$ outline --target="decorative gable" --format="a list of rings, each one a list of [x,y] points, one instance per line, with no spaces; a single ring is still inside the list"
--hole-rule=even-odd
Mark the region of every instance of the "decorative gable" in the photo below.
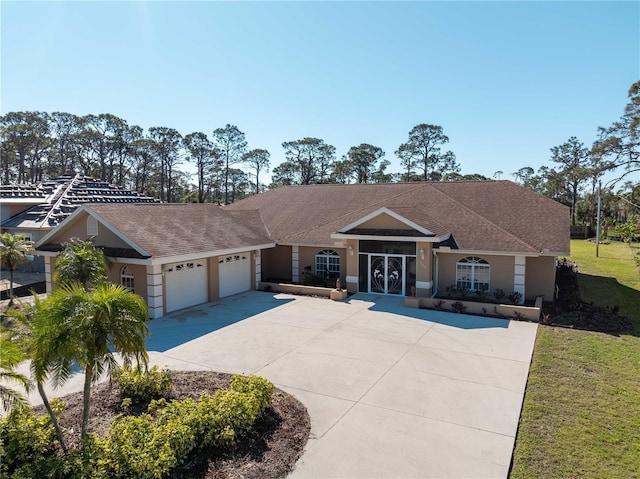
[[[338,233],[346,235],[370,235],[420,237],[433,237],[434,233],[387,208],[383,207],[338,230]]]

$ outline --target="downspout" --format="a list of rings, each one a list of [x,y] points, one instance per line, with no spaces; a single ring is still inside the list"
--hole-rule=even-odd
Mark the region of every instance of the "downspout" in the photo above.
[[[437,296],[438,292],[438,261],[437,250],[434,248],[432,248],[433,258],[434,263],[433,264],[433,292],[431,298],[435,298]]]

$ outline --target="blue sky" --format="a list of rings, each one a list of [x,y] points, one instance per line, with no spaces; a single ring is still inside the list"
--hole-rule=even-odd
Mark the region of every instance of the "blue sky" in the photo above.
[[[1,2],[1,111],[40,110],[84,114],[112,113],[142,127],[169,126],[185,135],[195,131],[210,132],[231,122],[245,132],[250,147],[270,150],[272,168],[285,159],[280,143],[314,135],[336,146],[338,159],[352,146],[365,142],[382,147],[391,163],[390,171],[402,170],[393,152],[417,123],[441,124],[464,172],[491,175],[502,169],[505,178],[521,167],[549,164],[550,148],[576,136],[590,147],[600,126],[607,126],[623,113],[629,86],[640,78],[640,2],[87,2]]]

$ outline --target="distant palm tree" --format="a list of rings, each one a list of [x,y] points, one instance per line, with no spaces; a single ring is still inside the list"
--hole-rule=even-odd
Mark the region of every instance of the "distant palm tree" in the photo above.
[[[9,271],[10,279],[9,306],[13,306],[14,272],[20,264],[29,262],[33,259],[29,255],[33,247],[33,242],[28,239],[24,234],[11,235],[10,233],[6,232],[1,235],[0,246],[0,260],[2,267],[6,266]]]
[[[91,288],[104,281],[106,273],[108,269],[108,262],[103,252],[95,247],[91,241],[83,241],[73,237],[70,242],[65,244],[63,251],[56,257],[56,265],[54,273],[54,281],[59,285],[65,285],[77,282],[81,283],[85,289]]]
[[[23,351],[16,342],[16,334],[12,331],[4,327],[0,331],[0,402],[5,412],[7,412],[14,408],[23,407],[28,405],[28,401],[24,395],[18,391],[6,385],[9,382],[15,383],[23,387],[28,394],[31,384],[27,377],[14,371],[15,367],[25,360],[26,356]]]
[[[98,381],[106,371],[110,377],[117,367],[116,352],[126,365],[131,365],[133,361],[146,367],[148,360],[145,344],[145,338],[149,333],[145,322],[148,318],[147,307],[142,298],[120,285],[105,282],[98,285],[88,293],[80,283],[74,283],[59,287],[43,302],[40,313],[35,349],[36,357],[41,357],[42,361],[38,367],[43,371],[51,371],[55,381],[64,381],[71,374],[71,365],[76,362],[84,371],[82,437],[87,437],[90,405],[90,393],[91,385]],[[55,340],[46,332],[47,326],[54,332]]]

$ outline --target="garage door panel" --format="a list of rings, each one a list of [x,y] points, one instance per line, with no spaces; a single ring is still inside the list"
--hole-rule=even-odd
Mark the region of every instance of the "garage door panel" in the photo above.
[[[251,289],[251,271],[250,252],[233,255],[220,258],[219,263],[219,294],[220,298],[240,293]]]
[[[195,305],[204,303],[208,301],[208,288],[206,260],[201,260],[167,265],[165,269],[166,299],[166,306],[167,312],[170,312],[189,307]]]

